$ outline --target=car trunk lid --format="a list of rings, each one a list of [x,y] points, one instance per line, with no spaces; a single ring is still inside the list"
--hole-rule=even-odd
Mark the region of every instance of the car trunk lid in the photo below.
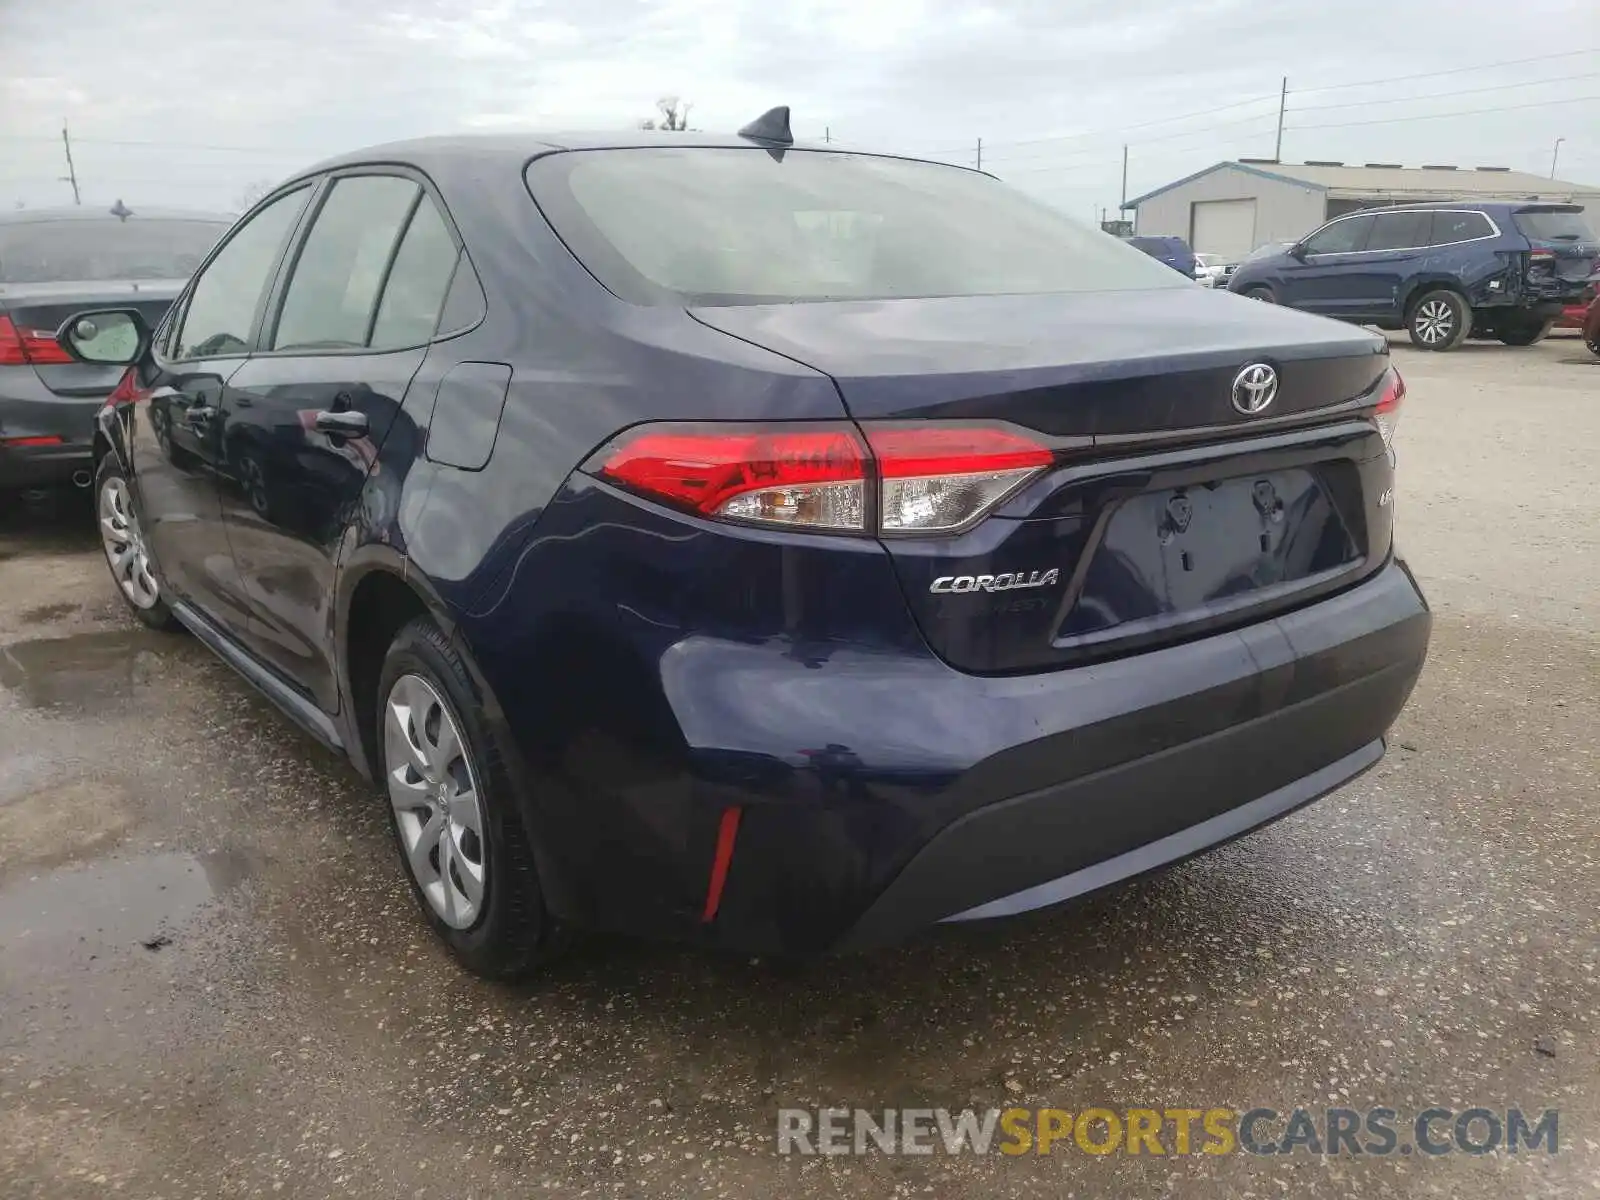
[[[1172,641],[1308,601],[1376,567],[1388,553],[1388,464],[1379,430],[1366,418],[1388,366],[1386,343],[1361,329],[1203,289],[1181,288],[1151,292],[979,297],[691,309],[705,323],[824,371],[835,379],[849,413],[870,431],[881,422],[1000,421],[1034,435],[1055,450],[1055,464],[1034,476],[978,525],[954,536],[883,536],[913,610],[930,644],[954,666],[978,672],[1023,671],[1080,662]],[[1265,410],[1250,414],[1233,403],[1240,374],[1257,363],[1276,372],[1278,388]]]

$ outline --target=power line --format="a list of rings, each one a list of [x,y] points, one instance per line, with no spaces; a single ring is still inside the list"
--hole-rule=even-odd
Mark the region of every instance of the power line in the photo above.
[[[1495,62],[1403,76],[1388,76],[1380,79],[1351,82],[1297,89],[1301,93],[1317,92],[1383,85],[1417,79],[1430,78],[1529,63],[1540,62],[1600,52],[1600,48],[1590,48]]]
[[[1290,108],[1289,112],[1310,112],[1385,104],[1411,103],[1416,101],[1495,92],[1520,88],[1600,78],[1600,72],[1589,72],[1579,74],[1539,80],[1494,85],[1407,97],[1387,98],[1294,108]]]
[[[1482,115],[1575,103],[1600,102],[1600,96],[1586,96],[1474,110],[1462,110],[1445,113],[1426,114],[1358,121],[1287,126],[1292,131],[1339,128],[1478,115]]]

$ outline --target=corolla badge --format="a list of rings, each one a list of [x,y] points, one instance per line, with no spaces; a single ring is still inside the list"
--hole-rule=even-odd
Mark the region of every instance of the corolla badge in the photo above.
[[[1279,382],[1277,373],[1273,367],[1265,363],[1258,362],[1247,365],[1239,371],[1232,384],[1232,404],[1237,411],[1245,415],[1258,415],[1272,404],[1278,392]]]
[[[1019,589],[1051,586],[1059,581],[1059,569],[1052,568],[1042,571],[973,575],[943,576],[936,579],[928,589],[932,593],[1000,592]]]

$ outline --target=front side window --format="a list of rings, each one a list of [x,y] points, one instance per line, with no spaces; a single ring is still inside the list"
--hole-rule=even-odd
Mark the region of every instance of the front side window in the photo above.
[[[1483,214],[1475,212],[1435,211],[1433,216],[1430,245],[1443,245],[1492,236],[1493,229],[1488,220]]]
[[[1190,286],[1188,281],[1120,240],[1076,221],[987,176],[950,166],[866,155],[797,149],[776,155],[759,148],[670,147],[568,152],[539,157],[526,172],[530,192],[567,245],[603,284],[622,298],[645,304],[748,304],[1057,292],[1119,291]]]
[[[312,189],[303,186],[272,201],[241,224],[196,280],[174,347],[173,357],[183,359],[247,352],[255,316],[270,281],[270,276],[284,243],[303,210]]]
[[[1365,248],[1370,251],[1423,247],[1427,245],[1432,214],[1426,211],[1376,214],[1373,219],[1373,227]]]
[[[1312,254],[1349,253],[1364,250],[1373,222],[1372,216],[1359,216],[1336,221],[1311,236],[1304,245],[1305,253]]]
[[[390,255],[421,189],[413,181],[399,176],[361,175],[339,178],[320,209],[300,251],[284,297],[272,345],[273,349],[308,351],[365,347]]]

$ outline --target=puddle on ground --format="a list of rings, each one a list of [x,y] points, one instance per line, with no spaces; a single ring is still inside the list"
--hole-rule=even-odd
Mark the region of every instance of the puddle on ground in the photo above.
[[[65,617],[78,611],[81,606],[72,602],[60,602],[35,607],[25,610],[18,615],[18,620],[23,624],[45,624]]]
[[[251,854],[230,850],[199,854],[157,852],[80,867],[55,870],[0,889],[0,949],[6,954],[59,956],[63,950],[158,950],[180,938],[182,928],[210,899],[238,885],[256,870]]]
[[[162,636],[143,630],[115,630],[55,639],[42,639],[0,646],[0,686],[17,693],[26,705],[42,708],[67,708],[86,713],[122,708],[138,684],[161,667],[162,657],[156,650],[163,644]]]

